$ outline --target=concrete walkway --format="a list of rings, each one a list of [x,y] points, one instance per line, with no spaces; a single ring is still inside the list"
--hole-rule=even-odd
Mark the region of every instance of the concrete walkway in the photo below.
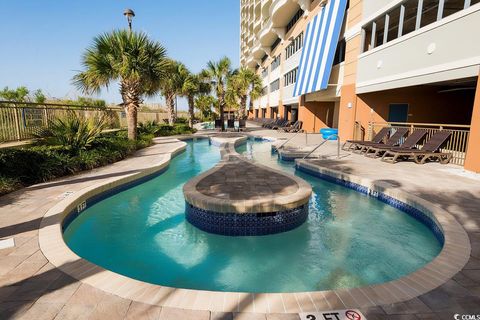
[[[73,279],[51,265],[39,250],[38,233],[40,222],[47,210],[70,194],[106,180],[133,174],[152,161],[167,161],[172,151],[181,147],[183,143],[171,138],[157,139],[155,146],[140,151],[133,157],[109,166],[78,175],[23,189],[0,198],[0,239],[14,239],[15,247],[0,249],[0,319],[300,319],[296,314],[254,314],[244,313],[239,310],[219,314],[206,311],[191,311],[143,304],[115,296]],[[403,303],[373,307],[362,311],[370,319],[453,319],[453,314],[480,314],[480,178],[476,175],[464,173],[459,167],[428,164],[423,166],[407,163],[393,165],[355,155],[343,153],[340,160],[335,159],[335,144],[328,144],[321,152],[322,160],[314,160],[317,165],[347,172],[356,175],[386,181],[416,195],[436,203],[455,216],[468,232],[472,246],[471,258],[465,268],[452,279],[440,287],[424,295]],[[283,134],[268,130],[260,130],[252,127],[248,130],[258,135],[276,137],[291,137],[293,134]],[[317,135],[309,135],[307,139],[308,144],[314,144],[322,139]],[[299,144],[305,137],[298,135],[292,143]]]

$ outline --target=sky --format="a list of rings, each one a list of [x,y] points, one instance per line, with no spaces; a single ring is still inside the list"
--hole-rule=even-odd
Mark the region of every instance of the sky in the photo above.
[[[119,28],[127,28],[127,23],[123,13],[126,8],[131,8],[136,15],[133,21],[133,30],[143,31],[166,47],[168,56],[182,62],[193,72],[199,72],[209,60],[217,60],[224,56],[230,57],[234,68],[239,66],[239,0],[182,0],[129,0],[83,0],[79,1],[57,0],[2,0],[1,6],[0,29],[2,34],[0,48],[0,88],[25,86],[32,90],[41,89],[50,97],[61,98],[75,98],[80,94],[71,83],[72,76],[82,69],[81,58],[84,51],[92,42],[93,36]],[[121,99],[116,85],[102,91],[100,95],[94,97],[104,99],[108,102],[120,103]],[[186,109],[186,101],[182,99],[179,103],[179,110]],[[162,101],[159,95],[147,101],[153,103]]]

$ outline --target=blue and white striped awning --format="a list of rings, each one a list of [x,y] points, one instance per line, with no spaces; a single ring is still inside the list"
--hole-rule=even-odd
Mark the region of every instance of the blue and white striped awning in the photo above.
[[[294,89],[293,95],[297,96],[325,89],[327,88],[338,42],[346,9],[347,0],[330,0],[309,23],[306,30],[304,44],[299,66],[299,70],[296,83]]]

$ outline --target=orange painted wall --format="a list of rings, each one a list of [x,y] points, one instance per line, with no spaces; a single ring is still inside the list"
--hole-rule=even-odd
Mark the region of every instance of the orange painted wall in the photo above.
[[[278,108],[278,114],[279,118],[284,118],[285,110],[285,106],[283,105],[279,105]]]
[[[475,172],[480,173],[480,75],[477,81],[476,93],[472,116],[471,121],[471,128],[469,142],[467,150],[465,165],[465,169]]]
[[[393,103],[405,103],[409,104],[409,112],[408,122],[417,123],[469,124],[470,124],[474,99],[474,91],[458,91],[439,93],[443,88],[435,86],[414,86],[416,87],[403,88],[359,95],[356,100],[356,109],[355,120],[359,122],[363,128],[367,129],[369,121],[379,122],[388,121],[389,105]]]
[[[335,103],[333,102],[305,102],[299,106],[298,115],[298,120],[303,122],[303,129],[307,132],[311,133],[315,132],[318,133],[321,128],[332,126],[334,113]],[[326,119],[328,114],[328,120]]]
[[[275,118],[274,119],[278,118],[278,108],[270,108],[269,107],[270,111],[271,118]]]
[[[339,110],[339,119],[338,123],[339,135],[341,141],[343,141],[354,138],[354,127],[356,112],[356,107],[357,97],[355,91],[355,84],[350,84],[342,86],[341,96]]]

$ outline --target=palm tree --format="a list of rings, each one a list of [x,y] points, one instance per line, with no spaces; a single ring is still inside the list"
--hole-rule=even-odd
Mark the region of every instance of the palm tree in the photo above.
[[[233,93],[239,100],[239,117],[243,119],[246,115],[247,103],[248,96],[251,102],[261,96],[262,88],[262,80],[259,75],[252,70],[247,68],[241,67],[235,74],[231,79],[230,83],[231,89]]]
[[[191,74],[186,78],[182,88],[182,95],[187,98],[188,105],[189,109],[189,126],[193,127],[194,112],[195,104],[195,97],[208,94],[211,90],[210,84],[201,81],[201,75],[197,74]]]
[[[203,119],[209,118],[215,114],[211,107],[216,105],[216,99],[211,95],[206,94],[208,95],[202,95],[198,96],[195,100],[195,106],[200,112]]]
[[[212,88],[215,93],[217,100],[219,108],[222,131],[226,130],[225,129],[224,120],[224,110],[226,103],[225,98],[226,88],[228,80],[232,75],[231,64],[230,60],[226,57],[222,57],[218,62],[210,61],[207,64],[207,68],[202,71],[202,78],[205,79],[212,84]]]
[[[165,99],[167,107],[169,124],[172,125],[176,122],[175,103],[175,98],[178,96],[183,94],[184,87],[188,87],[190,80],[190,72],[185,65],[177,61],[169,60],[168,65],[166,72],[166,76],[161,80],[159,84],[160,90]]]
[[[116,30],[110,33],[105,33],[94,38],[93,43],[86,51],[81,59],[85,70],[74,76],[73,82],[79,89],[88,94],[93,93],[99,93],[102,87],[108,88],[112,81],[119,81],[120,92],[127,115],[128,131],[128,139],[135,140],[137,136],[137,113],[144,96],[153,96],[157,90],[159,81],[164,77],[166,66],[166,50],[160,43],[150,40],[144,32],[134,32],[123,30]]]

